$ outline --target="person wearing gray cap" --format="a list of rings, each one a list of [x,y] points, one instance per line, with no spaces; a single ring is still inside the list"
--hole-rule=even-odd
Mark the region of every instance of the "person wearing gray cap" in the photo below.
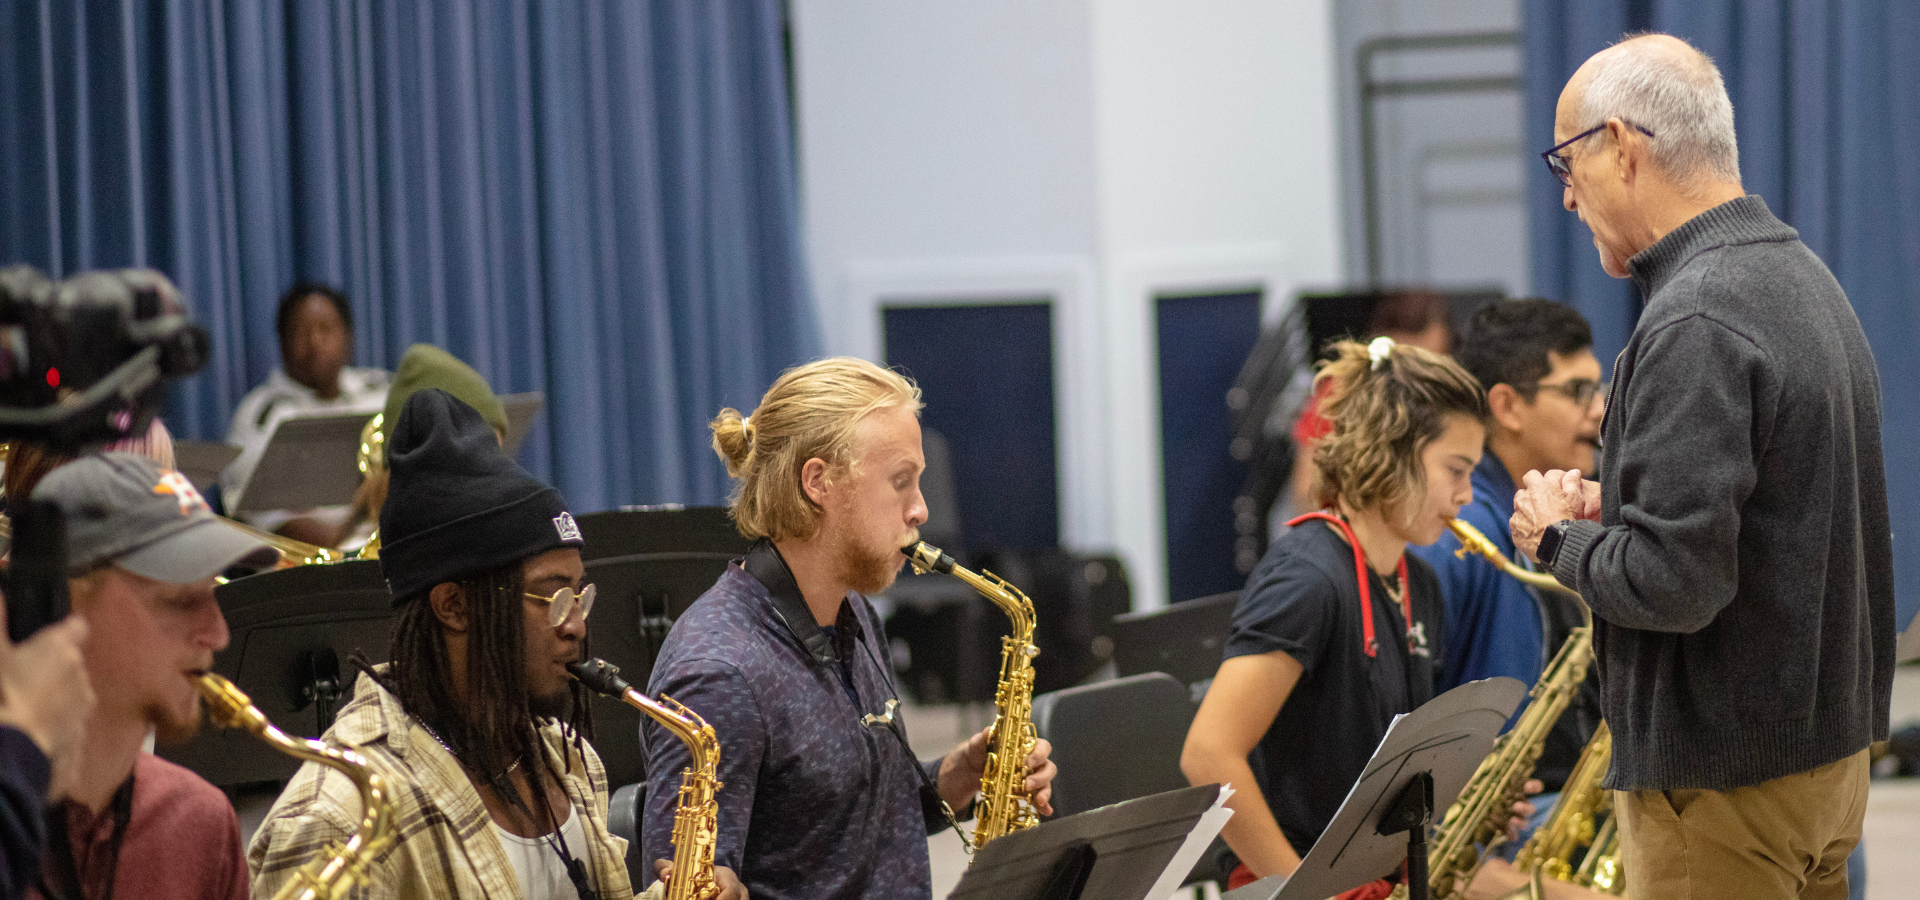
[[[212,667],[214,653],[228,645],[228,629],[213,592],[215,576],[232,568],[267,568],[278,558],[272,547],[220,522],[186,477],[131,453],[108,453],[75,461],[51,472],[34,489],[32,498],[57,503],[67,520],[71,605],[90,630],[84,649],[85,669],[99,699],[87,727],[71,792],[49,815],[50,836],[36,895],[52,900],[136,895],[151,898],[246,898],[249,889],[236,816],[225,794],[198,776],[142,750],[150,730],[162,744],[186,740],[198,727],[202,707],[192,677]]]

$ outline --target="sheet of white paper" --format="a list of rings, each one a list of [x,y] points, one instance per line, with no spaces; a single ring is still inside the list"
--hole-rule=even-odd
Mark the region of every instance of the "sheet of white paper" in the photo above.
[[[1175,890],[1181,887],[1186,875],[1191,872],[1203,853],[1234,812],[1223,804],[1234,792],[1232,785],[1223,785],[1212,807],[1201,816],[1165,870],[1145,896],[1145,900],[1167,900]]]

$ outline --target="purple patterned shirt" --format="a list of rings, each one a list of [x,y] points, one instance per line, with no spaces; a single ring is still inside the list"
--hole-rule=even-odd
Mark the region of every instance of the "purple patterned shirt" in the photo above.
[[[903,740],[884,724],[863,725],[862,716],[882,713],[898,692],[882,662],[890,658],[877,615],[865,598],[852,592],[842,605],[831,641],[815,623],[778,554],[763,541],[745,563],[779,584],[774,590],[736,563],[678,619],[662,647],[649,681],[648,694],[672,696],[706,718],[721,742],[717,862],[736,871],[756,900],[826,900],[931,898],[927,836],[947,826],[936,799],[926,791]],[[641,737],[650,774],[641,833],[644,860],[672,859],[671,838],[680,774],[690,762],[684,745],[651,719],[643,719]],[[842,680],[842,658],[852,677],[851,697]],[[929,777],[937,774],[937,760],[921,765]]]

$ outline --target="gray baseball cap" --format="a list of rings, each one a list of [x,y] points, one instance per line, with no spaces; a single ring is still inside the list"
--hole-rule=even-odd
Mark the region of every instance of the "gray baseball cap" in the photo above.
[[[220,521],[184,474],[161,468],[144,456],[119,451],[81,458],[51,471],[34,489],[32,499],[56,502],[64,512],[68,536],[69,573],[80,574],[106,561],[146,578],[174,584],[186,584],[212,577],[232,567],[265,568],[277,562],[278,552],[262,541]]]

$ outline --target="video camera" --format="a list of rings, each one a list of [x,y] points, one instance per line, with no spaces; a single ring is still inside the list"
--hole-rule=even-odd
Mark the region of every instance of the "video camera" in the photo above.
[[[146,430],[160,405],[164,379],[192,374],[204,366],[211,343],[205,330],[194,324],[175,286],[157,271],[137,269],[86,272],[55,282],[28,265],[0,269],[0,441],[28,440],[64,453],[75,453]],[[10,497],[12,548],[6,584],[9,638],[18,641],[67,614],[65,525],[57,505]]]
[[[163,378],[189,375],[204,367],[210,344],[206,331],[193,323],[174,285],[157,271],[137,269],[85,272],[55,283],[28,265],[0,269],[0,440],[28,439],[69,453],[145,430],[158,408]]]

